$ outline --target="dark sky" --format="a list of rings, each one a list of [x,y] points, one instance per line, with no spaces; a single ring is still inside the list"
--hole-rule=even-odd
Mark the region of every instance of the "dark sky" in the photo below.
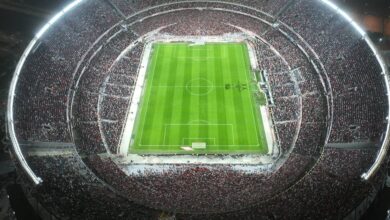
[[[375,15],[385,17],[390,17],[390,0],[337,0],[334,2],[339,2],[340,5],[347,9],[359,14]]]

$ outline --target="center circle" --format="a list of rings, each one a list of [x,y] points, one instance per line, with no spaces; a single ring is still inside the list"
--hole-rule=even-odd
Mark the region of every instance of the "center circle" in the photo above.
[[[186,90],[192,95],[202,96],[205,95],[209,94],[214,88],[215,87],[213,83],[211,81],[204,78],[196,78],[194,79],[189,81],[186,85]]]

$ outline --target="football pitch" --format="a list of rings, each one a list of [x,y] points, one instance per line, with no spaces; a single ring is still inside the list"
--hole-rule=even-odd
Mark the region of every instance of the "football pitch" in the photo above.
[[[263,123],[259,107],[266,104],[265,95],[260,91],[256,83],[256,78],[251,69],[248,49],[246,43],[210,43],[199,45],[192,45],[188,43],[154,43],[151,52],[141,99],[139,105],[131,142],[129,148],[129,153],[136,154],[266,154],[268,150]],[[181,148],[187,146],[191,147],[193,143],[206,143],[206,149],[186,151]]]

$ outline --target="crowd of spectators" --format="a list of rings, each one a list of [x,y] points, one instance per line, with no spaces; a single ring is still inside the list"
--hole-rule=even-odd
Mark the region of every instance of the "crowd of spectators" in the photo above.
[[[144,44],[138,42],[135,34],[127,29],[122,27],[119,31],[113,30],[113,37],[108,39],[93,53],[87,65],[83,68],[79,78],[79,85],[75,94],[73,120],[75,121],[74,126],[74,133],[77,138],[76,141],[80,141],[77,146],[83,154],[87,154],[102,153],[108,151],[116,154],[119,143],[120,135],[124,125],[128,105],[131,99],[137,75],[141,56]],[[123,50],[129,50],[127,53],[120,57]],[[133,42],[133,47],[128,49]],[[82,130],[89,128],[86,132]]]
[[[74,153],[69,155],[47,156],[32,156],[28,158],[29,164],[44,181],[42,184],[33,189],[30,193],[48,210],[58,218],[73,219],[151,219],[156,218],[158,212],[130,201],[101,181],[82,161],[75,151]]]
[[[71,142],[71,137],[68,127],[68,122],[66,117],[67,99],[68,91],[71,86],[73,76],[72,74],[83,55],[93,43],[105,30],[103,27],[109,27],[119,21],[119,17],[112,17],[110,9],[99,3],[94,1],[88,1],[85,5],[70,12],[72,15],[60,20],[56,26],[51,28],[38,42],[32,52],[27,58],[25,66],[22,70],[18,83],[15,95],[18,105],[14,107],[17,109],[14,116],[16,132],[21,140]],[[98,15],[108,19],[97,19],[90,10],[100,11]],[[81,13],[80,10],[88,10]],[[50,127],[50,129],[45,129],[45,127]]]
[[[333,71],[329,76],[332,86],[334,97],[334,128],[331,134],[331,141],[338,142],[348,142],[369,140],[377,143],[385,128],[387,123],[386,119],[387,115],[388,104],[386,100],[387,95],[381,68],[370,48],[364,41],[360,41],[352,48],[343,54],[344,58],[335,60],[329,68],[329,72]]]
[[[318,1],[300,0],[278,18],[271,19],[287,1],[248,1],[229,0],[232,4],[221,2],[186,2],[150,8],[161,4],[176,2],[158,0],[136,1],[115,0],[103,1],[86,0],[57,23],[39,41],[28,56],[18,80],[13,111],[17,137],[21,141],[52,142],[75,142],[76,149],[72,154],[52,156],[28,156],[28,163],[36,174],[43,179],[43,183],[35,188],[32,192],[42,204],[61,217],[88,219],[147,219],[156,218],[158,212],[152,208],[178,212],[177,218],[188,219],[244,217],[271,219],[325,217],[322,215],[345,216],[372,190],[372,185],[360,182],[359,177],[373,162],[377,148],[352,149],[324,148],[330,119],[333,123],[329,143],[351,143],[368,140],[378,144],[385,128],[388,105],[386,98],[386,90],[378,61],[364,40],[334,12],[327,9]],[[260,70],[264,71],[269,81],[274,104],[271,109],[282,155],[270,170],[244,172],[227,165],[164,165],[128,174],[110,156],[116,154],[136,80],[144,47],[141,36],[165,26],[162,32],[174,35],[219,35],[241,31],[233,26],[241,27],[256,35],[252,41]],[[328,95],[323,87],[324,77],[329,78],[333,96],[333,118],[328,118]],[[314,67],[310,59],[317,59],[316,54],[325,66],[324,72]],[[264,20],[279,22],[281,26],[268,26]],[[309,46],[315,51],[301,51]],[[128,17],[123,19],[117,9]],[[377,185],[383,176],[379,172]]]
[[[168,165],[164,166],[164,171],[159,170],[158,165],[150,167],[145,170],[140,170],[135,174],[129,176],[122,171],[112,159],[97,156],[88,158],[88,163],[94,170],[97,175],[125,195],[141,204],[145,203],[150,205],[168,210],[176,209],[177,212],[186,212],[201,213],[203,209],[212,212],[220,212],[225,210],[238,209],[242,209],[249,203],[255,204],[259,201],[266,200],[281,191],[295,183],[295,181],[305,174],[306,169],[312,165],[313,159],[299,154],[292,154],[281,167],[275,167],[275,172],[265,172],[255,171],[250,173],[246,173],[229,167],[217,165],[209,166],[195,165],[176,165],[173,170]],[[211,199],[215,202],[210,204]],[[174,187],[175,191],[171,191]],[[171,192],[168,194],[163,192]],[[194,200],[197,201],[194,205]]]
[[[298,134],[299,131],[298,126],[298,120],[295,121],[291,121],[277,122],[274,126],[275,129],[278,135],[280,143],[279,144],[279,149],[283,152],[281,153],[288,152],[295,145],[294,139]]]
[[[298,120],[300,115],[299,114],[299,102],[298,97],[279,97],[274,99],[274,103],[275,107],[273,112],[274,114],[274,119],[276,122],[291,121]]]
[[[229,8],[235,9],[237,5],[245,6],[245,8],[240,8],[240,11],[253,10],[260,10],[262,15],[265,13],[269,15],[275,15],[289,0],[276,0],[272,1],[264,0],[255,1],[247,0],[241,1],[243,0],[227,0],[229,1],[211,2],[204,2],[201,4],[211,7],[218,5],[222,8],[231,7]],[[130,5],[127,0],[109,0],[112,2],[127,16],[131,16],[133,13],[138,12],[149,9],[151,7],[156,7],[160,5],[178,3],[184,8],[182,5],[190,5],[195,3],[190,2],[174,0],[157,0],[137,1],[133,1]]]
[[[152,169],[139,171],[131,176],[126,175],[109,157],[90,156],[86,161],[91,170],[75,155],[29,157],[29,163],[45,180],[44,184],[30,192],[37,197],[38,201],[46,207],[50,208],[59,216],[82,217],[89,219],[100,217],[121,219],[130,218],[157,218],[157,211],[138,204],[146,203],[150,206],[163,207],[167,210],[176,210],[178,219],[199,219],[203,218],[214,219],[237,217],[255,217],[259,219],[323,217],[328,217],[330,212],[333,216],[344,216],[350,211],[375,187],[380,187],[382,177],[376,180],[373,184],[356,181],[356,177],[373,161],[373,149],[352,149],[348,150],[332,149],[327,149],[322,157],[313,167],[314,158],[296,153],[292,153],[284,164],[274,172],[267,173],[259,172],[248,174],[221,166],[183,165],[162,172]],[[236,212],[219,212],[233,208],[240,210]],[[209,210],[208,215],[201,212],[205,209]],[[226,203],[223,198],[228,198],[231,202]],[[301,208],[305,208],[306,212],[298,212]],[[252,208],[246,208],[249,201]],[[193,213],[187,212],[194,209]],[[64,172],[54,172],[60,170]]]

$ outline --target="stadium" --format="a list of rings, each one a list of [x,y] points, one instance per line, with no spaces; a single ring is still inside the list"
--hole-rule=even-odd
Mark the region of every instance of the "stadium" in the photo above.
[[[389,87],[388,70],[380,54],[365,32],[334,2],[327,0],[225,0],[211,1],[169,0],[75,0],[54,16],[40,30],[27,47],[16,68],[8,97],[7,128],[25,192],[33,196],[37,209],[48,219],[358,219],[371,203],[384,184],[387,173],[389,138]]]

